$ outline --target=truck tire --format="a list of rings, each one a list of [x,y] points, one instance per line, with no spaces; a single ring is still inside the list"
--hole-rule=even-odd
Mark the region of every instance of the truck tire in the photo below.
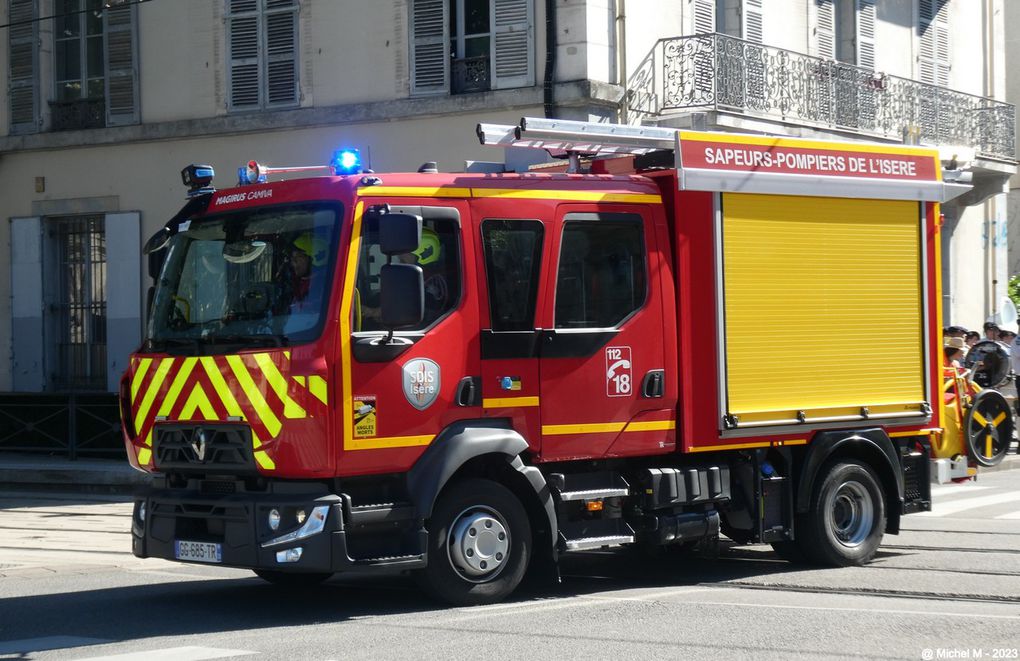
[[[829,463],[823,470],[823,477],[817,482],[809,507],[799,531],[800,550],[813,562],[829,566],[863,565],[874,556],[880,544],[886,525],[886,510],[884,494],[873,470],[866,464],[851,460]]]
[[[493,481],[481,479],[469,479],[453,483],[442,493],[426,526],[429,533],[427,567],[415,573],[419,584],[432,596],[455,605],[473,605],[497,602],[507,597],[520,583],[528,565],[531,549],[531,529],[524,506],[507,488]]]
[[[255,569],[254,572],[258,577],[274,585],[285,587],[299,588],[310,587],[317,585],[332,577],[332,573],[285,572],[273,570]]]

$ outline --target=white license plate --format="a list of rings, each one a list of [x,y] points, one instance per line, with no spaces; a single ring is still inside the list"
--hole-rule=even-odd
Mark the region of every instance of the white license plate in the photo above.
[[[220,544],[179,540],[175,540],[175,558],[179,560],[212,563],[222,563],[222,549]]]

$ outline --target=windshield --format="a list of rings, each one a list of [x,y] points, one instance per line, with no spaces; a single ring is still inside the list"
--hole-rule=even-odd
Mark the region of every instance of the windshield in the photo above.
[[[147,334],[151,350],[165,350],[173,346],[193,347],[199,353],[208,345],[229,344],[281,346],[314,340],[321,334],[335,258],[339,208],[335,205],[310,204],[255,210],[186,222],[169,243],[166,261],[156,288]]]

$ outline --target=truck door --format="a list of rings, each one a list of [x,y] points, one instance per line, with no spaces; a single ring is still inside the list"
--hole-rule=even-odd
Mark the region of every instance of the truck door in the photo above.
[[[461,226],[467,206],[452,200],[415,204],[414,200],[379,199],[366,206],[362,217],[355,217],[350,268],[356,269],[350,281],[342,327],[349,323],[349,354],[339,361],[344,393],[339,414],[343,423],[343,457],[339,472],[347,474],[381,469],[396,471],[408,469],[443,428],[459,419],[480,417],[481,398],[476,385],[480,369],[478,351],[469,350],[478,334],[477,293],[473,278],[464,278],[464,264],[475,262],[471,225]],[[378,228],[390,211],[418,215],[423,219],[422,238],[418,250],[392,259],[417,265],[423,270],[425,289],[425,317],[419,325],[395,331],[398,344],[380,342],[387,333],[380,323],[381,267],[388,261],[379,249]]]
[[[672,451],[675,446],[675,395],[667,402],[664,356],[662,294],[658,280],[664,269],[649,208],[635,205],[561,205],[551,229],[554,278],[550,278],[545,292],[543,313],[544,329],[540,336],[541,457],[543,461],[614,456],[641,455]]]

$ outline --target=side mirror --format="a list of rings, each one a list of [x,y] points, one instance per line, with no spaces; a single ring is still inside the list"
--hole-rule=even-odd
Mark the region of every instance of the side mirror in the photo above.
[[[149,255],[159,251],[166,247],[173,235],[169,228],[164,227],[151,236],[145,243],[143,247],[143,254]]]
[[[421,241],[422,223],[422,218],[416,215],[401,213],[387,213],[379,216],[379,240],[380,250],[384,255],[393,256],[409,253],[417,249]]]
[[[387,264],[382,267],[380,274],[381,322],[385,328],[394,329],[415,326],[421,323],[424,317],[424,281],[423,272],[420,266],[405,264]]]

